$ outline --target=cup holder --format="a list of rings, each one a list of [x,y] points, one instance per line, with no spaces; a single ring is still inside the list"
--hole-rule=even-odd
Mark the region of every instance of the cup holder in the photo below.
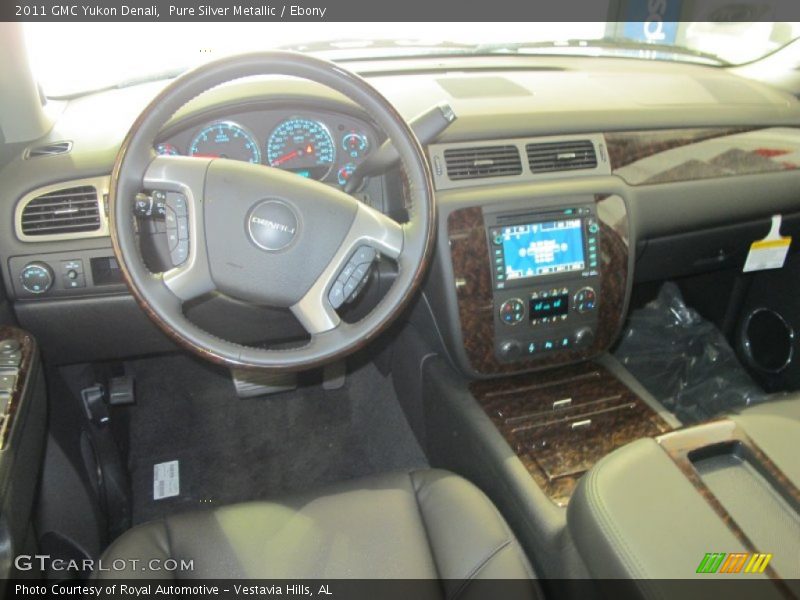
[[[746,361],[750,367],[760,372],[773,374],[781,372],[789,366],[793,359],[795,334],[793,329],[779,313],[771,309],[765,308],[757,308],[748,313],[742,324],[740,338],[741,348]]]

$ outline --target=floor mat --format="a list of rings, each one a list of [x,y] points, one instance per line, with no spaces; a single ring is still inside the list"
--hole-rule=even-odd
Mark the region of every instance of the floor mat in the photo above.
[[[349,374],[345,388],[326,392],[319,384],[268,397],[240,400],[226,371],[186,356],[171,356],[128,362],[128,372],[136,378],[137,406],[132,409],[130,418],[131,442],[129,459],[133,493],[133,522],[140,523],[177,511],[276,496],[292,492],[313,489],[332,482],[393,470],[426,467],[426,459],[411,431],[394,394],[392,383],[370,363]],[[154,464],[179,460],[180,496],[154,500]]]
[[[742,366],[723,334],[711,323],[685,304],[676,284],[670,282],[663,285],[657,298],[642,308],[632,312],[614,355],[623,363],[639,382],[684,424],[693,424],[765,401],[769,397],[752,379]]]

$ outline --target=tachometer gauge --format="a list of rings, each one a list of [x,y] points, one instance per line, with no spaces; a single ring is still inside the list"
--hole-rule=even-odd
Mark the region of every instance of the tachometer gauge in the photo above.
[[[293,118],[280,123],[271,133],[267,142],[267,163],[271,166],[291,171],[303,176],[323,181],[329,174],[335,161],[336,152],[333,140],[329,131],[323,124],[318,121],[300,118]]]
[[[260,146],[251,134],[237,124],[229,121],[221,121],[212,123],[203,128],[192,140],[189,149],[189,156],[235,159],[257,164],[261,162]]]
[[[160,143],[155,146],[155,150],[158,155],[162,155],[176,156],[181,154],[177,147],[171,144],[167,143]]]
[[[359,158],[364,156],[367,152],[369,147],[368,138],[362,133],[351,131],[343,136],[342,141],[342,146],[345,151],[352,158]]]

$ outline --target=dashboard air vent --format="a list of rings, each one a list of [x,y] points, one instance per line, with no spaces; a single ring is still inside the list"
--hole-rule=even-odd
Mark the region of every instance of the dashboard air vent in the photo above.
[[[62,141],[27,149],[25,156],[26,159],[38,158],[39,157],[50,156],[67,153],[71,150],[72,142],[68,141]]]
[[[597,167],[597,158],[594,145],[591,140],[569,140],[543,143],[533,143],[526,145],[526,150],[530,169],[532,173],[542,173],[586,169],[593,169]]]
[[[465,148],[454,148],[446,150],[444,154],[448,177],[452,180],[459,180],[520,175],[522,171],[521,161],[518,148],[513,145],[502,145]]]
[[[58,190],[35,197],[25,204],[21,218],[21,231],[26,236],[62,235],[98,231],[101,227],[101,220],[97,189],[93,186],[82,186]]]

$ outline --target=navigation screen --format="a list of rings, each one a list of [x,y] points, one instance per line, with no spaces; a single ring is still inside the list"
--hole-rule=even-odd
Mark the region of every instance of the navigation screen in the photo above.
[[[581,218],[562,220],[504,227],[500,230],[505,266],[505,280],[512,280],[581,270],[585,268],[584,249]]]

